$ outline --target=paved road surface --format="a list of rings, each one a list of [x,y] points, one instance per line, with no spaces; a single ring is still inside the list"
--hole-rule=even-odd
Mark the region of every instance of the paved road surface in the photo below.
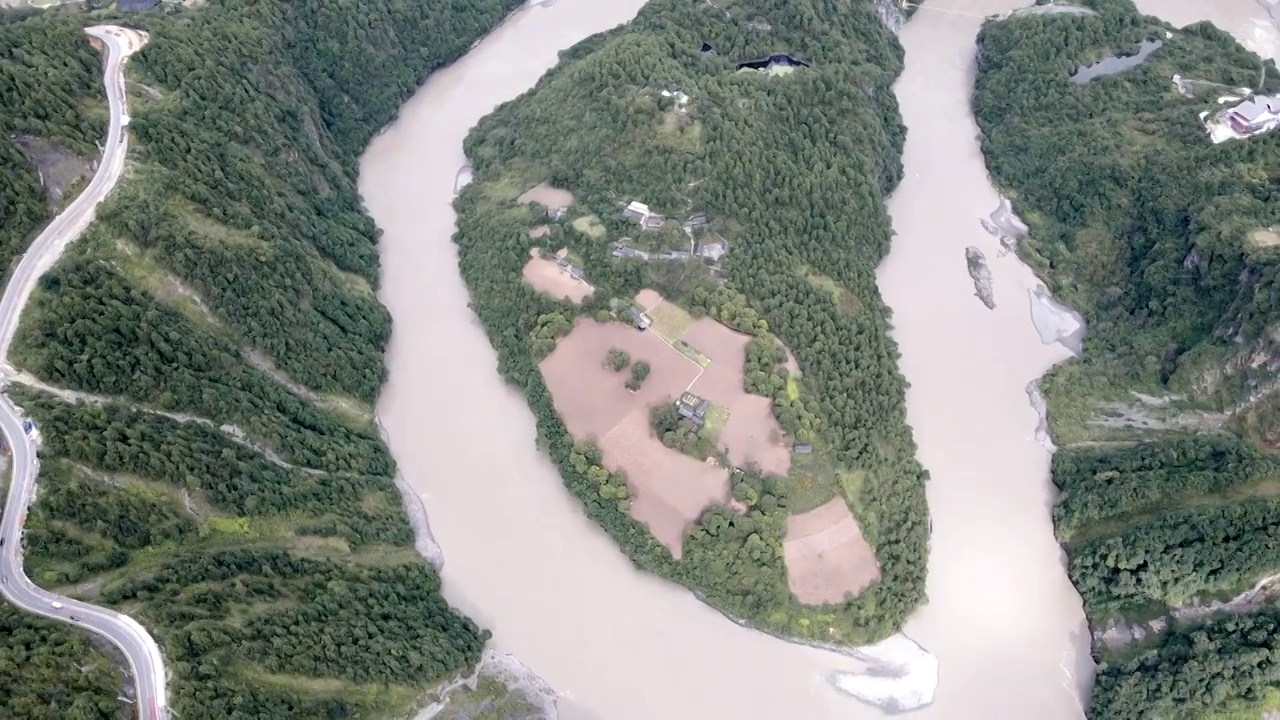
[[[6,396],[0,395],[0,427],[12,452],[12,476],[0,526],[0,594],[25,611],[81,627],[108,639],[126,655],[135,681],[138,716],[142,720],[164,720],[167,716],[164,661],[157,643],[138,622],[123,614],[53,594],[35,586],[26,576],[22,566],[21,536],[27,508],[33,496],[39,463],[34,441],[25,430],[21,413]],[[145,37],[113,26],[99,26],[85,30],[105,44],[107,52],[104,80],[110,107],[110,128],[97,172],[84,192],[39,235],[21,259],[0,300],[0,382],[7,381],[10,370],[6,356],[22,310],[40,276],[54,264],[63,251],[93,220],[97,205],[107,196],[121,175],[127,149],[125,93],[122,66],[128,56],[141,47]]]

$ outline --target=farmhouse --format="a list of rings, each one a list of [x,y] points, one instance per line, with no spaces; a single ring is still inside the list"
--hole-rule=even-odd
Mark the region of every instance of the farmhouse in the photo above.
[[[691,215],[683,222],[683,227],[687,233],[692,234],[698,230],[708,225],[708,219],[705,212],[699,212]]]
[[[705,258],[714,262],[718,262],[727,252],[727,242],[722,239],[717,241],[705,243],[699,243],[696,251],[698,256]]]
[[[1280,97],[1272,97],[1256,95],[1254,97],[1238,105],[1229,112],[1228,119],[1234,130],[1245,135],[1264,131],[1280,124]]]
[[[618,258],[639,258],[645,260],[649,260],[649,253],[629,246],[622,243],[618,243],[613,246],[612,255]]]
[[[794,447],[794,452],[798,454],[809,454],[813,452],[813,447],[811,443],[797,443]]]
[[[552,208],[547,210],[546,214],[549,219],[553,221],[558,221],[564,218],[568,211],[568,207],[560,207]]]
[[[626,218],[642,224],[650,214],[650,210],[647,205],[638,201],[631,201],[623,211],[623,216]]]
[[[710,401],[688,392],[684,392],[675,405],[680,416],[689,420],[698,425],[704,424],[706,414],[710,407]]]
[[[633,304],[629,309],[630,314],[633,322],[638,329],[643,331],[649,328],[652,324],[652,320],[646,313]]]

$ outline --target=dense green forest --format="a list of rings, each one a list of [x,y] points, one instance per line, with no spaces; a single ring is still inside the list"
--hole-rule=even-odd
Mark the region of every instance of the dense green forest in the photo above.
[[[891,85],[902,66],[901,49],[868,2],[743,0],[722,7],[679,0],[653,0],[628,26],[589,38],[562,54],[562,63],[527,94],[499,108],[471,133],[465,147],[478,175],[458,199],[460,266],[507,378],[523,390],[539,421],[541,440],[588,511],[641,567],[684,583],[716,606],[758,625],[790,635],[856,643],[887,635],[923,600],[928,524],[923,473],[904,419],[903,386],[873,270],[889,248],[890,230],[883,199],[900,179],[903,133]],[[625,298],[650,285],[688,309],[762,338],[772,334],[795,352],[804,376],[791,395],[773,350],[753,344],[748,390],[777,397],[779,421],[792,436],[813,438],[826,497],[806,496],[800,482],[752,476],[737,483],[736,493],[753,501],[746,515],[712,509],[692,532],[679,563],[627,511],[627,504],[582,470],[591,463],[574,462],[574,444],[556,413],[535,363],[569,327],[573,313],[607,317],[610,297]],[[806,608],[787,589],[780,548],[788,508],[820,505],[838,492],[851,504],[877,550],[884,580],[856,599],[836,605]],[[704,210],[733,248],[722,264],[727,286],[699,262],[650,264],[612,259],[612,243],[637,231],[619,212],[634,199],[673,219]],[[598,291],[582,308],[570,308],[522,285],[521,269],[535,241],[550,251],[567,244]],[[544,180],[574,192],[569,216],[540,241],[529,240],[528,229],[541,222],[539,210],[513,202],[518,193]],[[787,74],[737,69],[737,63],[786,52],[810,64]],[[696,435],[682,438],[659,417],[674,446],[695,445]],[[572,226],[590,214],[602,232],[580,232]]]
[[[124,679],[105,654],[94,652],[86,636],[68,631],[60,624],[30,616],[5,603],[0,603],[0,717],[28,720],[123,720],[127,716],[116,698]]]
[[[1118,616],[1140,624],[1197,601],[1231,598],[1280,570],[1280,479],[1277,372],[1280,367],[1280,249],[1259,241],[1258,231],[1280,223],[1280,132],[1212,144],[1198,116],[1219,112],[1218,98],[1236,88],[1280,92],[1280,72],[1210,24],[1192,25],[1181,31],[1139,14],[1127,0],[1095,0],[1097,14],[1021,17],[983,27],[974,105],[989,169],[1032,229],[1019,251],[1060,297],[1083,313],[1089,325],[1082,358],[1052,370],[1043,381],[1053,439],[1064,447],[1053,458],[1052,476],[1061,493],[1053,511],[1057,533],[1067,550],[1070,573],[1095,628]],[[1203,624],[1179,625],[1134,649],[1104,649],[1091,715],[1099,718],[1204,717],[1217,711],[1279,709],[1280,678],[1269,658],[1278,639],[1274,609],[1250,615],[1212,619]],[[1139,66],[1078,85],[1069,78],[1076,69],[1112,54],[1133,54],[1144,39],[1164,42]]]
[[[1110,720],[1138,720],[1146,718],[1187,718],[1226,717],[1225,712],[1240,711],[1229,717],[1258,717],[1260,713],[1247,713],[1248,708],[1275,701],[1275,689],[1280,683],[1280,665],[1273,660],[1280,649],[1280,610],[1269,608],[1241,616],[1228,615],[1206,623],[1175,627],[1159,636],[1152,645],[1119,659],[1105,661],[1099,666],[1090,716]]]
[[[78,22],[47,14],[34,16],[0,11],[0,112],[0,263],[6,277],[10,263],[50,216],[49,202],[36,170],[15,141],[14,136],[33,136],[55,143],[87,159],[98,156],[94,143],[105,135],[106,123],[105,102],[100,73],[101,60],[87,42]]]
[[[372,405],[385,376],[382,357],[390,318],[374,297],[378,276],[375,227],[362,211],[354,180],[358,152],[429,72],[455,58],[519,4],[514,0],[354,3],[341,1],[215,0],[194,9],[169,8],[128,18],[150,34],[150,44],[127,65],[132,137],[128,172],[87,232],[38,286],[13,347],[13,363],[51,385],[106,398],[103,404],[74,404],[13,385],[8,391],[42,428],[40,494],[27,519],[27,569],[39,584],[127,611],[152,631],[167,655],[175,714],[203,718],[327,718],[401,716],[439,680],[476,666],[487,634],[445,603],[436,572],[418,555],[394,479],[395,467],[372,420]],[[99,61],[81,27],[114,18],[106,12],[0,15],[0,250],[11,258],[50,213],[34,173],[6,140],[10,132],[37,134],[88,156],[104,130]],[[4,613],[0,716],[116,718],[120,678],[80,634]],[[14,677],[16,661],[47,669]]]

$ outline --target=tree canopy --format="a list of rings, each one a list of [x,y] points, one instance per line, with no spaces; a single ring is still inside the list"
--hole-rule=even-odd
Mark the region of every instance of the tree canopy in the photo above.
[[[1054,508],[1055,528],[1067,551],[1069,571],[1095,629],[1117,617],[1141,624],[1197,601],[1231,598],[1280,568],[1280,507],[1274,499],[1279,472],[1275,381],[1280,359],[1275,337],[1280,317],[1280,249],[1257,241],[1257,231],[1280,222],[1280,132],[1212,144],[1200,120],[1223,110],[1217,99],[1242,89],[1280,93],[1280,72],[1208,23],[1178,29],[1137,12],[1128,0],[1093,0],[1094,15],[1039,15],[989,23],[982,29],[974,105],[989,169],[1031,228],[1018,250],[1062,299],[1081,310],[1089,324],[1081,359],[1052,370],[1043,383],[1054,440],[1065,447],[1052,460],[1053,479],[1062,492]],[[1200,717],[1235,710],[1260,712],[1274,707],[1276,626],[1273,608],[1252,615],[1214,618],[1202,624],[1178,624],[1131,649],[1104,648],[1090,714],[1091,718]],[[1140,65],[1078,85],[1069,78],[1076,69],[1111,55],[1132,55],[1144,40],[1162,43]]]
[[[12,348],[13,363],[51,385],[95,396],[95,402],[76,404],[12,385],[6,389],[42,429],[40,493],[26,520],[27,567],[37,583],[128,612],[151,630],[167,655],[172,709],[184,718],[396,718],[410,711],[428,687],[477,665],[487,633],[446,604],[437,574],[413,548],[414,537],[394,481],[395,466],[371,417],[382,381],[390,318],[374,296],[378,275],[375,226],[362,210],[355,183],[356,155],[428,73],[458,56],[520,3],[514,1],[379,3],[216,0],[192,9],[171,6],[127,18],[150,34],[150,43],[126,67],[131,118],[129,172],[101,208],[96,222],[39,285]],[[112,12],[0,15],[0,251],[8,261],[52,214],[34,174],[8,138],[11,133],[36,135],[89,157],[105,129],[99,61],[82,30],[84,24],[116,19]],[[80,633],[0,610],[0,716],[120,718],[119,677]]]
[[[632,23],[588,39],[562,54],[562,62],[531,90],[481,121],[465,143],[477,177],[458,197],[460,268],[508,380],[525,391],[549,451],[587,510],[643,568],[679,580],[727,612],[780,633],[854,643],[876,639],[894,631],[924,598],[928,525],[924,478],[904,416],[904,387],[873,272],[890,246],[890,224],[883,200],[901,178],[902,127],[891,85],[901,68],[902,51],[869,2],[742,0],[721,8],[711,4],[653,0]],[[755,478],[763,499],[744,515],[712,509],[692,531],[679,563],[627,514],[627,506],[585,471],[599,462],[574,462],[576,446],[554,410],[536,363],[570,327],[572,314],[608,314],[608,298],[628,298],[645,286],[657,287],[668,300],[753,335],[774,335],[793,351],[804,373],[797,395],[789,394],[785,376],[765,380],[769,352],[752,351],[752,390],[773,395],[779,422],[789,434],[820,443],[832,494],[839,493],[855,509],[882,567],[882,581],[854,600],[818,608],[801,606],[788,590],[780,553],[786,509],[799,504],[800,484]],[[654,263],[612,258],[613,244],[625,237],[658,249],[689,241],[677,228],[641,234],[620,212],[632,200],[678,221],[701,210],[731,249],[716,271],[697,261]],[[598,291],[582,308],[570,308],[523,285],[520,271],[534,243],[549,251],[567,244]],[[539,210],[514,202],[520,192],[545,180],[575,194],[570,216],[539,240],[530,239],[528,229],[544,221]],[[740,62],[786,53],[808,64],[787,73],[739,69]],[[673,445],[693,447],[672,434]]]

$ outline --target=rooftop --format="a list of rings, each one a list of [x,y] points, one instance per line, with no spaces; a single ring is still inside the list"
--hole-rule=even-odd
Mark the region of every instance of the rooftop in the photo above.
[[[1232,112],[1248,122],[1252,122],[1261,118],[1266,115],[1280,113],[1280,97],[1273,97],[1257,95],[1233,108]]]

